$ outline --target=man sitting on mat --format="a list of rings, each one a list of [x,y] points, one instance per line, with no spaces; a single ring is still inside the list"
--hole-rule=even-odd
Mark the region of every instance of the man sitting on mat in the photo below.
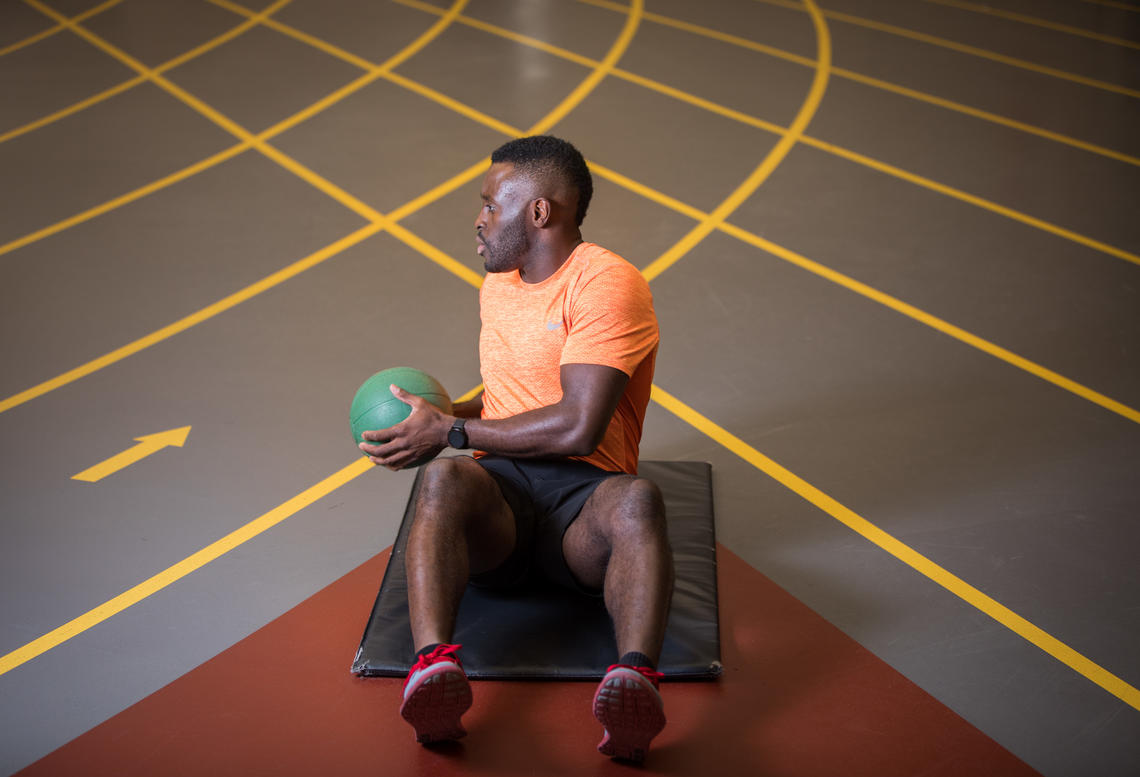
[[[639,762],[665,723],[656,670],[672,592],[673,570],[661,494],[653,482],[636,476],[639,442],[650,393],[658,341],[658,327],[647,282],[627,260],[582,239],[580,230],[594,187],[584,158],[570,143],[546,135],[512,140],[495,151],[481,189],[482,206],[475,222],[477,246],[487,272],[480,293],[481,328],[479,351],[484,388],[481,396],[455,406],[451,417],[418,397],[393,387],[393,394],[414,408],[408,418],[390,429],[367,432],[362,448],[377,464],[396,469],[448,447],[476,449],[476,455],[432,460],[424,470],[405,556],[411,629],[418,659],[407,677],[401,713],[424,743],[465,736],[460,719],[471,703],[471,690],[451,638],[465,585],[511,587],[536,574],[588,595],[602,596],[614,624],[619,655],[593,696],[593,712],[604,728],[601,753]]]

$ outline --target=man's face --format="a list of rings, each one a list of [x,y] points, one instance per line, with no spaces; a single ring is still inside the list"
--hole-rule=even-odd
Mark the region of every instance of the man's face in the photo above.
[[[520,268],[530,247],[529,237],[526,226],[527,210],[530,201],[529,196],[530,182],[520,176],[514,175],[514,165],[506,163],[492,164],[485,177],[481,193],[482,205],[475,223],[477,235],[477,252],[483,257],[485,270],[494,273],[506,272]]]

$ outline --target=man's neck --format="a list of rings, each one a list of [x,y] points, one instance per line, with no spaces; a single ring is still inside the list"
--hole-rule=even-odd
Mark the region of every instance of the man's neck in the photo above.
[[[519,270],[520,277],[524,282],[529,284],[540,283],[553,275],[564,264],[583,241],[579,233],[571,239],[539,247],[532,254],[533,258],[529,261],[525,262]]]

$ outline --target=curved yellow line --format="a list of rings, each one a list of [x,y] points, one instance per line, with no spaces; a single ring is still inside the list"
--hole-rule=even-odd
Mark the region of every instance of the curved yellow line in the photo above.
[[[817,38],[817,54],[815,74],[808,95],[792,123],[761,163],[735,191],[679,241],[643,270],[644,277],[651,281],[683,257],[721,224],[762,184],[784,159],[803,134],[816,112],[826,91],[831,65],[831,41],[829,31],[820,10],[813,0],[805,0],[805,6],[811,17]]]
[[[0,56],[6,55],[52,36],[66,29],[68,25],[58,22],[56,25],[45,29],[28,37],[0,48]],[[108,0],[101,4],[70,18],[70,22],[77,23],[103,12],[120,3],[123,0]]]
[[[93,106],[132,88],[147,80],[145,75],[139,75],[71,105],[16,128],[0,133],[0,143],[43,127]],[[154,68],[154,73],[163,73],[212,50],[234,39],[290,2],[292,0],[278,0],[276,2],[227,31]],[[60,23],[53,30],[67,29],[92,15],[93,10]],[[112,6],[122,0],[111,0],[100,8]],[[35,7],[35,3],[27,3]]]

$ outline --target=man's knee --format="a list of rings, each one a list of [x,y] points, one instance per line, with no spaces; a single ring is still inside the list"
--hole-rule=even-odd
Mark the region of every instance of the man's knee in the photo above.
[[[627,475],[613,478],[606,482],[607,489],[606,498],[607,505],[603,512],[610,519],[611,529],[614,533],[632,533],[644,536],[646,533],[666,537],[665,506],[661,491],[653,481],[640,477]]]
[[[470,457],[461,456],[434,459],[424,466],[416,502],[416,519],[433,520],[444,519],[452,516],[461,517],[467,510],[484,498],[488,490],[489,476],[483,468]]]

